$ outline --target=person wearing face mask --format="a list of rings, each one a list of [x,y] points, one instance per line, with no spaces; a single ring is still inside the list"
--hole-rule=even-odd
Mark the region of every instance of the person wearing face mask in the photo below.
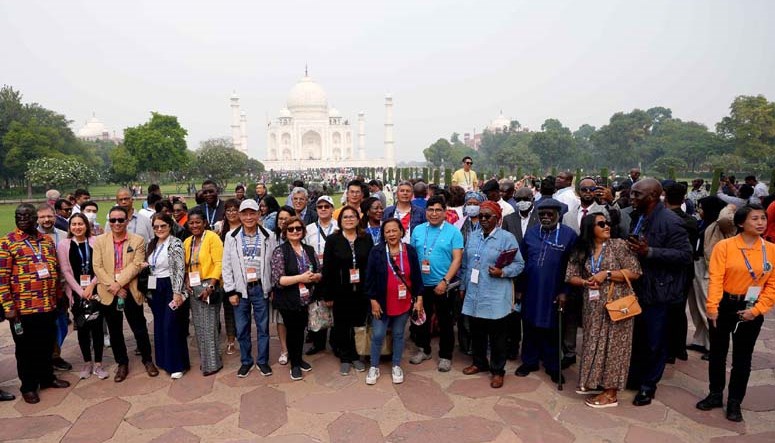
[[[474,236],[481,229],[479,221],[480,204],[486,200],[485,196],[481,193],[476,191],[470,191],[465,194],[465,203],[463,207],[464,220],[460,229],[462,235],[464,240],[464,245],[468,245],[468,239]],[[472,349],[471,345],[470,324],[470,318],[462,313],[463,299],[458,296],[455,300],[455,310],[459,348],[465,355],[471,355]]]
[[[95,236],[103,234],[103,227],[99,224],[97,215],[98,213],[99,207],[97,203],[93,201],[86,201],[81,207],[81,211],[86,217],[89,223],[91,233]]]
[[[520,246],[526,264],[524,272],[525,278],[520,279],[517,297],[521,297],[524,334],[522,354],[522,364],[515,372],[516,376],[524,377],[539,369],[539,360],[543,361],[545,370],[555,384],[561,382],[558,342],[558,310],[563,309],[569,289],[565,279],[566,269],[571,251],[578,237],[573,230],[559,223],[562,203],[550,197],[541,199],[537,209],[540,224],[527,230]]]

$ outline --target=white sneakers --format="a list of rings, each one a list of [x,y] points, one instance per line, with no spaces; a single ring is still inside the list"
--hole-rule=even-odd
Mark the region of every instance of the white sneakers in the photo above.
[[[375,367],[370,367],[365,380],[367,385],[372,385],[376,384],[380,376],[380,372],[379,368]],[[401,384],[404,380],[404,374],[400,366],[392,366],[392,382],[395,384]]]

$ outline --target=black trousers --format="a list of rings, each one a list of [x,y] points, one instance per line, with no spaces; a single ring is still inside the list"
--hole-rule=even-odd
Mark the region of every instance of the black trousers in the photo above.
[[[763,316],[757,316],[754,320],[740,322],[737,312],[746,308],[746,301],[730,301],[725,295],[719,305],[719,314],[716,323],[716,327],[710,326],[709,330],[710,346],[709,372],[710,392],[717,393],[723,393],[726,380],[726,363],[731,335],[733,345],[732,356],[732,368],[729,381],[728,400],[742,402],[745,395],[751,370],[752,353],[763,323]]]
[[[686,314],[687,300],[686,298],[681,302],[669,305],[667,315],[667,358],[674,358],[686,355],[686,340],[688,332],[688,319]]]
[[[519,355],[521,341],[522,339],[522,322],[521,313],[512,311],[506,318],[507,325],[506,334],[506,348],[507,358],[514,359]]]
[[[56,340],[56,311],[43,313],[19,315],[23,330],[21,335],[16,334],[14,328],[15,319],[8,321],[15,345],[15,354],[17,362],[17,373],[21,383],[20,391],[23,393],[34,392],[43,385],[50,384],[55,378],[53,373],[51,345]]]
[[[104,347],[104,334],[103,319],[105,308],[102,304],[98,304],[101,316],[97,319],[85,322],[82,326],[77,328],[77,335],[79,346],[85,363],[92,361],[92,346],[94,350],[94,362],[102,362]],[[74,294],[76,298],[78,296]]]
[[[667,329],[668,305],[660,303],[652,305],[642,305],[642,314],[635,317],[633,335],[633,348],[628,378],[628,385],[649,393],[654,394],[661,379],[665,368],[667,351]]]
[[[340,299],[334,302],[333,308],[334,324],[333,332],[334,336],[334,343],[339,354],[340,362],[345,363],[352,362],[359,359],[355,346],[354,327],[364,325],[368,314],[368,301],[364,298],[360,299],[344,300]]]
[[[562,329],[563,334],[562,345],[563,357],[568,358],[572,358],[576,357],[577,332],[581,323],[582,311],[582,305],[583,293],[574,287],[567,295],[567,300],[564,309],[562,318],[563,322]]]
[[[455,341],[453,323],[452,317],[453,313],[453,296],[446,294],[439,295],[435,294],[432,286],[426,286],[423,291],[423,305],[427,318],[426,322],[416,329],[416,344],[427,354],[431,354],[431,318],[435,312],[440,332],[439,347],[439,358],[451,359]]]
[[[280,309],[284,324],[287,331],[286,341],[288,350],[288,356],[291,368],[300,366],[302,359],[302,355],[304,343],[304,332],[308,322],[308,313],[306,309],[294,310]]]
[[[473,364],[483,370],[489,369],[493,375],[505,375],[505,366],[507,357],[506,348],[507,330],[509,322],[508,316],[498,319],[486,319],[474,317],[469,317],[471,328],[472,345],[473,355]],[[489,342],[490,356],[489,363],[487,357],[488,344]]]
[[[143,313],[142,305],[138,305],[132,296],[128,295],[125,299],[124,311],[117,311],[117,303],[118,297],[114,297],[114,299],[110,306],[105,306],[103,309],[109,329],[111,346],[116,363],[122,365],[127,365],[129,361],[123,331],[123,319],[125,314],[128,323],[134,335],[143,363],[152,362],[151,347],[146,320]]]
[[[455,322],[457,326],[457,334],[458,346],[463,353],[470,352],[472,348],[471,339],[470,317],[462,313],[462,309],[464,302],[463,298],[459,297],[454,297],[455,299],[453,303],[455,306]]]

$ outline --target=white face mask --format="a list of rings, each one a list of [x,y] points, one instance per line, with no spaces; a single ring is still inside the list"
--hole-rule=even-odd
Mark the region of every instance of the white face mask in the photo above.
[[[91,225],[95,225],[93,224],[95,223],[97,218],[97,214],[95,213],[84,213],[84,214]]]
[[[480,207],[475,205],[466,205],[465,210],[465,214],[469,217],[476,217],[478,216],[480,211]]]
[[[524,212],[530,210],[534,202],[530,201],[520,201],[518,202],[517,203],[517,207],[519,211]]]

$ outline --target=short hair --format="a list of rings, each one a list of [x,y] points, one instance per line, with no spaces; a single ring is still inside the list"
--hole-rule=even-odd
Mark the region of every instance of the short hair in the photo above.
[[[749,203],[740,207],[736,209],[733,219],[734,224],[738,227],[738,231],[741,231],[740,225],[744,223],[748,216],[752,211],[757,210],[764,211],[764,209],[761,205],[757,204],[753,204]]]
[[[745,184],[744,184],[740,186],[738,193],[738,197],[746,200],[750,198],[753,194],[754,193],[754,189],[751,185]]]
[[[457,207],[465,205],[465,190],[461,186],[453,185],[448,188],[449,197],[448,200],[449,205],[453,207]]]
[[[226,200],[224,204],[224,210],[228,209],[229,208],[236,208],[238,211],[241,204],[240,200],[239,200],[235,198],[231,198],[227,200]]]
[[[402,181],[398,183],[397,188],[403,186],[407,186],[413,189],[413,185],[414,186],[411,181],[407,180],[402,180]]]
[[[48,210],[52,210],[50,211],[55,212],[53,207],[47,203],[42,203],[37,206],[36,211],[38,212]]]
[[[754,175],[750,175],[745,177],[744,181],[756,181],[756,177]]]
[[[128,211],[124,208],[120,206],[116,205],[111,208],[108,213],[109,214],[113,212],[118,211],[123,213],[125,217],[128,217]]]
[[[147,189],[147,193],[150,194],[157,193],[161,193],[160,186],[157,184],[150,184]]]
[[[687,190],[687,186],[681,183],[671,183],[664,188],[665,195],[665,199],[669,204],[674,205],[681,205],[684,201]]]
[[[294,187],[304,187],[304,183],[303,180],[297,179],[295,180],[293,180],[292,185]]]
[[[57,211],[61,210],[63,204],[68,204],[69,206],[70,202],[68,200],[59,198],[54,204],[54,209]]]
[[[294,215],[289,218],[281,229],[281,235],[283,238],[287,238],[287,229],[290,224],[295,223],[299,223],[302,228],[302,240],[306,235],[306,225],[299,217]]]
[[[197,206],[193,208],[188,212],[188,218],[197,217],[201,218],[204,222],[206,228],[207,227],[209,223],[205,214],[201,207]]]
[[[427,186],[424,182],[420,181],[418,181],[418,182],[414,184],[413,189],[414,195],[416,198],[425,197],[427,194]]]
[[[373,179],[367,184],[370,186],[376,186],[380,189],[382,189],[383,185],[382,184],[379,180]]]
[[[156,213],[160,213],[162,209],[166,208],[170,211],[173,211],[173,203],[168,200],[169,199],[162,199],[154,204],[154,209]]]
[[[240,184],[235,187],[235,192],[242,190],[244,193],[245,189],[245,186],[244,186]]]
[[[49,200],[56,200],[60,198],[61,194],[58,190],[54,189],[49,189],[51,190],[46,191],[46,198]]]
[[[156,203],[162,200],[162,198],[161,194],[155,193],[149,193],[146,198],[148,205],[148,207],[155,207]]]
[[[399,219],[392,217],[384,221],[380,229],[381,233],[381,237],[385,242],[385,229],[387,225],[391,223],[395,223],[399,228],[401,235],[401,237],[404,237],[405,233],[405,229],[403,225]]]
[[[74,191],[74,196],[76,199],[82,196],[86,196],[90,197],[91,196],[89,191],[85,189],[81,188],[79,188]]]
[[[462,160],[461,159],[461,163],[466,161],[467,160],[471,160],[473,163],[473,159],[469,156],[464,156]]]
[[[501,179],[499,182],[499,189],[504,192],[507,192],[515,188],[515,184],[513,180],[507,179]]]
[[[178,201],[173,202],[173,208],[174,210],[174,205],[178,204],[181,205],[184,211],[188,211],[188,208],[186,203],[182,200],[178,200]]]
[[[363,186],[362,182],[360,180],[354,179],[350,181],[347,184],[346,188],[348,189],[352,186],[356,186],[360,188],[364,187]]]
[[[89,200],[81,205],[81,209],[82,211],[87,207],[91,206],[95,207],[96,210],[99,211],[99,207],[97,203],[95,201]]]
[[[302,187],[294,187],[291,192],[291,196],[292,196],[299,193],[304,194],[305,198],[309,196],[307,189],[306,189]]]
[[[341,232],[342,228],[342,222],[345,212],[355,212],[356,218],[360,216],[357,208],[348,204],[342,207],[337,218],[337,222]],[[363,228],[360,223],[356,223],[356,233],[358,237],[365,235],[365,232]]]
[[[446,209],[446,202],[443,196],[438,195],[434,195],[427,200],[426,204],[426,208],[428,208],[434,205],[438,204],[442,206],[442,208]]]
[[[202,187],[206,186],[207,185],[213,185],[217,189],[218,187],[216,183],[212,180],[211,179],[207,179],[202,182]]]

